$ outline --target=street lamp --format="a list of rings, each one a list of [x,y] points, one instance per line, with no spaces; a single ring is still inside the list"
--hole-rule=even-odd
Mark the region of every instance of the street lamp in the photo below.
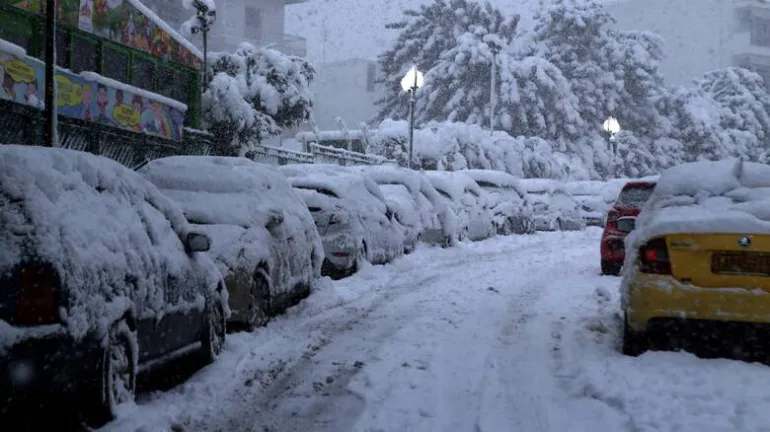
[[[487,34],[483,40],[488,46],[492,55],[491,62],[490,99],[490,111],[489,115],[490,119],[490,132],[493,133],[496,125],[496,121],[497,91],[497,63],[498,55],[502,48],[501,42],[497,36],[492,34]]]
[[[617,119],[613,117],[609,117],[604,121],[603,126],[604,131],[608,134],[609,139],[609,143],[608,143],[611,154],[614,174],[617,176],[617,146],[615,140],[615,136],[621,129],[620,125]]]
[[[203,39],[203,89],[207,89],[208,83],[207,56],[208,46],[207,35],[216,19],[216,8],[214,2],[211,0],[193,0],[192,4],[196,11],[195,21],[191,23],[190,30],[192,34],[202,33]]]
[[[410,97],[409,118],[409,156],[408,168],[412,168],[413,147],[414,137],[414,125],[415,97],[415,93],[424,83],[424,78],[422,73],[418,70],[416,66],[412,66],[410,69],[402,79],[400,84],[404,92],[408,92]]]

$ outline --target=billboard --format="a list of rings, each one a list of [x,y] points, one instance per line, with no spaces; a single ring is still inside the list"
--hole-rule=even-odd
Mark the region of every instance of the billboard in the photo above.
[[[108,81],[99,79],[92,74],[82,76],[57,68],[55,77],[57,88],[56,102],[58,114],[68,117],[81,119],[176,141],[182,141],[184,113],[175,107],[163,103],[147,92],[125,85],[111,85]],[[22,57],[0,50],[0,98],[43,109],[45,96],[44,81],[44,63],[28,56]]]
[[[190,51],[180,40],[181,36],[171,35],[158,17],[145,15],[131,0],[57,0],[58,21],[62,24],[74,27],[120,44],[125,45],[162,59],[173,61],[198,69],[202,68],[202,60]],[[15,7],[44,15],[44,2],[40,0],[13,1]]]

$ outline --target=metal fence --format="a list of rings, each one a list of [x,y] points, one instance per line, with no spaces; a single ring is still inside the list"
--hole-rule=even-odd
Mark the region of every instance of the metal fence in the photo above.
[[[111,158],[128,167],[136,169],[155,159],[176,155],[199,155],[222,154],[214,145],[214,141],[208,132],[185,128],[183,142],[176,142],[144,134],[140,134],[105,125],[62,116],[58,117],[59,147],[88,152]],[[308,144],[307,152],[293,151],[285,148],[262,145],[255,145],[245,156],[255,161],[278,165],[293,163],[329,163],[343,166],[362,165],[374,165],[392,162],[382,157],[319,144],[313,142]],[[40,145],[43,140],[43,112],[35,108],[12,102],[0,100],[0,144]]]
[[[134,170],[151,160],[173,155],[190,154],[208,154],[212,146],[210,136],[204,132],[186,129],[183,142],[176,142],[144,134],[139,134],[113,127],[63,116],[59,116],[58,123],[59,147],[83,151],[108,157]],[[43,140],[43,133],[44,124],[42,111],[35,108],[12,102],[0,100],[0,143],[5,144],[40,145]]]
[[[303,163],[307,164],[318,163],[336,164],[342,166],[365,165],[376,165],[392,162],[380,156],[354,152],[330,146],[322,146],[312,142],[309,146],[309,152],[292,151],[284,148],[262,145],[255,145],[252,150],[246,153],[246,157],[255,161],[265,163],[277,165],[283,165],[293,163]]]

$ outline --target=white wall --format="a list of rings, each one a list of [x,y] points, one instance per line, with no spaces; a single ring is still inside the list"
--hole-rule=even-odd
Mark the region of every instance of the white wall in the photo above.
[[[715,0],[628,0],[606,5],[608,9],[617,21],[617,28],[624,30],[645,30],[654,32],[664,37],[666,58],[661,65],[661,71],[669,84],[687,84],[695,77],[711,70],[732,65],[735,49],[742,43],[734,37],[738,29],[734,1]]]
[[[378,113],[375,103],[382,95],[379,84],[374,86],[374,91],[368,91],[368,69],[370,64],[375,66],[375,79],[379,72],[376,62],[356,59],[352,59],[334,63],[316,66],[318,72],[313,88],[315,99],[314,117],[318,126],[321,130],[335,130],[340,129],[334,119],[341,117],[349,129],[358,129],[361,122],[369,122]]]

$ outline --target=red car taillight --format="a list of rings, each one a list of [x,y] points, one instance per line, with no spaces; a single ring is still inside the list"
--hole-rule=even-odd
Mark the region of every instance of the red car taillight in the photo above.
[[[58,280],[54,269],[47,267],[22,267],[19,273],[19,289],[16,304],[15,325],[39,325],[56,323],[58,319],[58,308],[56,294]]]
[[[641,265],[641,272],[652,274],[671,275],[672,271],[666,243],[664,238],[657,238],[651,240],[639,249],[639,257]]]

